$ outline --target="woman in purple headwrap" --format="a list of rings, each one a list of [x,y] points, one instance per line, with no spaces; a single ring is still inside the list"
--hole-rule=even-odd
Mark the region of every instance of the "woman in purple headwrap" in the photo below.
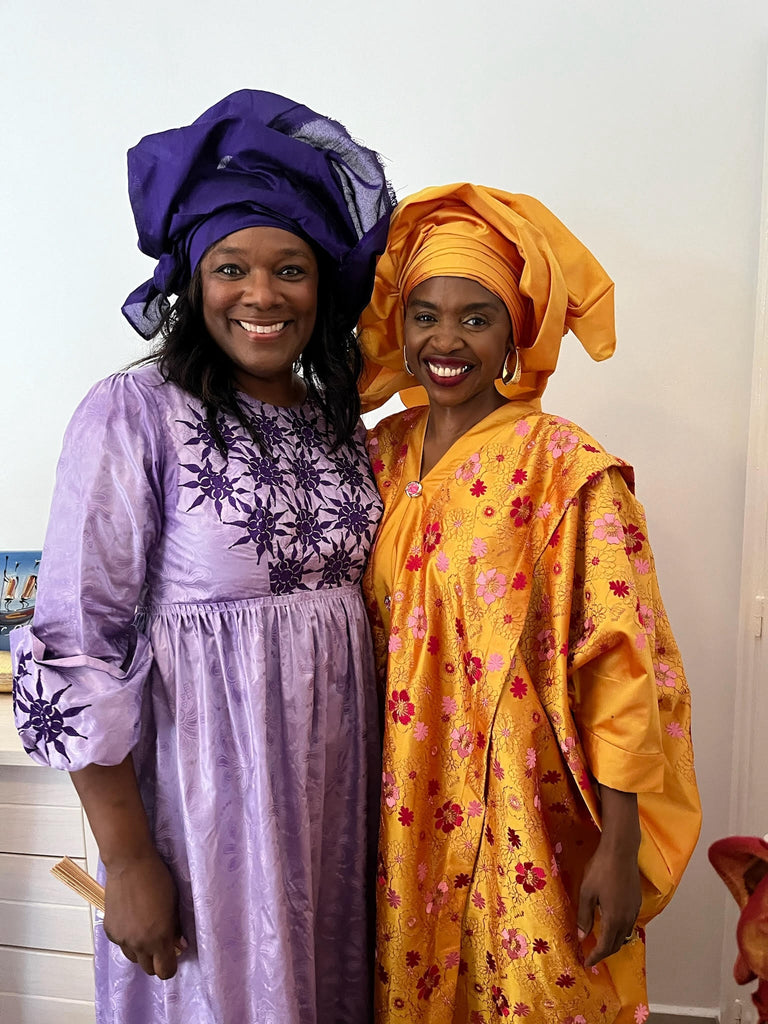
[[[101,1024],[358,1024],[369,1015],[368,871],[371,829],[377,813],[378,741],[372,653],[359,582],[381,509],[366,457],[355,388],[362,360],[351,330],[371,291],[375,257],[383,248],[393,199],[376,155],[353,142],[342,126],[275,94],[241,90],[186,127],[146,137],[129,153],[129,185],[141,250],[159,260],[153,279],[131,294],[123,310],[138,332],[157,341],[153,357],[94,386],[67,429],[45,544],[33,627],[14,633],[15,709],[20,734],[32,758],[71,772],[99,844],[106,892],[104,927],[96,932],[97,1017]]]

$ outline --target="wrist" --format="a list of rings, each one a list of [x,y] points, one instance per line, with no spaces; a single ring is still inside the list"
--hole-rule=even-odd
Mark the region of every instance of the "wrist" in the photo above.
[[[157,859],[159,854],[148,836],[145,840],[132,839],[129,843],[117,845],[111,843],[107,849],[100,847],[99,851],[101,860],[108,875],[115,876],[130,868],[145,862]]]
[[[599,844],[600,849],[606,853],[624,858],[631,857],[636,860],[638,855],[641,839],[639,827],[635,828],[630,827],[622,830],[616,828],[603,830]]]
[[[637,800],[637,794],[624,792],[602,787],[601,791],[602,801],[602,827],[601,846],[618,853],[636,855],[640,845],[641,833]]]

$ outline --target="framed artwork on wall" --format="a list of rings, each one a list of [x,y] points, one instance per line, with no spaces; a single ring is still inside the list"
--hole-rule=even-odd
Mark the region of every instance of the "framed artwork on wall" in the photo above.
[[[10,634],[13,630],[31,621],[34,609],[41,552],[37,551],[0,551],[0,568],[2,572],[2,580],[0,584],[0,690],[9,690],[11,686]]]

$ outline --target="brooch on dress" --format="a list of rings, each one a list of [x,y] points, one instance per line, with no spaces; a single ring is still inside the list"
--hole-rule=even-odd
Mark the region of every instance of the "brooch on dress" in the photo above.
[[[411,498],[418,498],[422,493],[423,488],[421,482],[417,480],[413,480],[406,484],[405,489],[405,493]]]

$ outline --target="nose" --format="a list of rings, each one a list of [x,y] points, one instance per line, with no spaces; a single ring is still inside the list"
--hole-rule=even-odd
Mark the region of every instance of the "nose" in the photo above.
[[[435,354],[440,354],[447,355],[463,347],[464,343],[459,331],[451,326],[442,324],[435,324],[430,336],[430,347],[434,350]]]
[[[277,283],[273,275],[267,271],[256,270],[248,274],[243,281],[243,289],[241,295],[241,301],[245,304],[265,311],[276,305],[279,299],[278,294]]]

